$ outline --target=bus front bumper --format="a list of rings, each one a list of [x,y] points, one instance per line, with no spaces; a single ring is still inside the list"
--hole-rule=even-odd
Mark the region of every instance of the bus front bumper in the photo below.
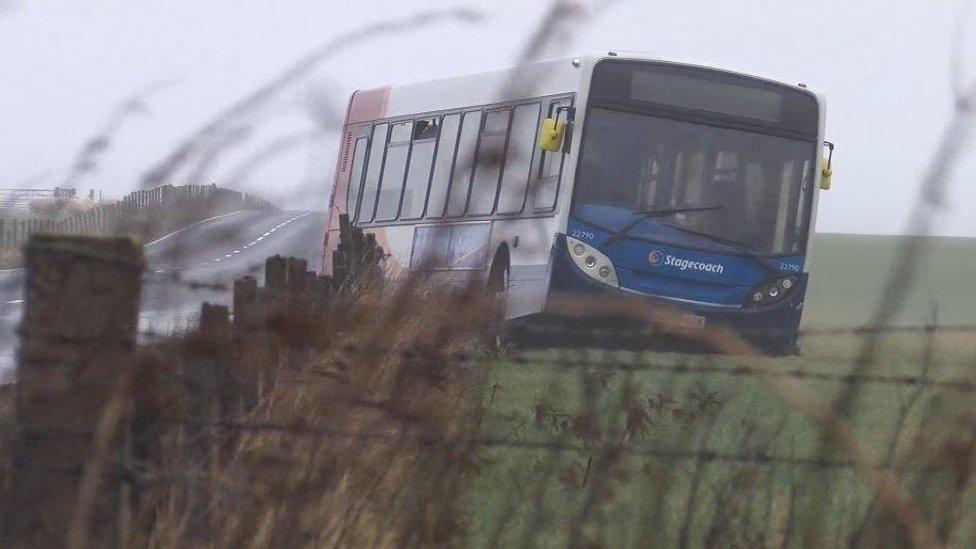
[[[724,328],[730,330],[761,351],[770,354],[791,354],[795,351],[806,286],[807,276],[801,276],[790,297],[769,305],[755,308],[718,306],[670,299],[615,287],[600,282],[582,272],[570,257],[564,235],[559,235],[554,246],[550,285],[543,317],[553,320],[569,321],[575,329],[585,324],[604,330],[604,334],[630,333],[651,336],[669,332],[695,347],[717,349],[708,343],[709,334]]]

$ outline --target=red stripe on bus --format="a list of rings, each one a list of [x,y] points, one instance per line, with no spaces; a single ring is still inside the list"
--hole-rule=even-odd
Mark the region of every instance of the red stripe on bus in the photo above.
[[[374,120],[386,117],[391,88],[389,86],[381,88],[356,91],[353,95],[347,119],[347,124],[353,124],[361,122]]]

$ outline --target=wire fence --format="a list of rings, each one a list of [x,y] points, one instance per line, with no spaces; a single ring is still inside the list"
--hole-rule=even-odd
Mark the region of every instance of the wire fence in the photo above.
[[[0,191],[0,209],[22,210],[28,210],[32,202],[39,200],[43,200],[55,198],[72,198],[75,194],[75,190],[58,188],[48,189],[20,188],[2,188]]]
[[[268,201],[244,192],[221,188],[214,185],[186,185],[182,186],[164,185],[154,189],[132,192],[119,201],[95,206],[55,219],[37,216],[23,219],[0,218],[0,246],[12,247],[21,246],[35,233],[42,232],[83,235],[104,235],[133,230],[147,237],[185,223],[202,220],[204,216],[242,209],[260,209],[273,208]]]

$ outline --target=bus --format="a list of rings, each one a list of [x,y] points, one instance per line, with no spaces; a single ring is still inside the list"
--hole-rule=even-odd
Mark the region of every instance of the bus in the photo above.
[[[646,55],[611,52],[405,86],[355,91],[349,100],[323,243],[323,273],[330,273],[342,216],[374,237],[385,251],[384,271],[392,280],[413,272],[444,280],[480,280],[503,295],[506,319],[544,317],[562,296],[618,299],[680,314],[688,327],[725,326],[770,354],[795,351],[809,272],[808,248],[815,221],[819,190],[829,188],[830,168],[824,138],[824,100],[805,86],[692,64],[660,60]]]

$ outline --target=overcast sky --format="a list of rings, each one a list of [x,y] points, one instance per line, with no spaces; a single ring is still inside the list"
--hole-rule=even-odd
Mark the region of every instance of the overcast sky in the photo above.
[[[141,175],[208,120],[332,37],[370,23],[440,7],[468,6],[486,14],[481,23],[446,22],[364,42],[323,63],[309,76],[288,87],[233,149],[205,171],[207,181],[247,188],[294,207],[324,206],[330,190],[336,133],[327,130],[353,89],[423,80],[509,66],[549,3],[520,0],[413,2],[398,0],[242,2],[238,0],[85,0],[0,0],[0,187],[52,187],[64,181],[80,147],[109,122],[123,100],[151,88],[145,111],[125,118],[94,170],[78,180],[77,186],[116,195],[137,186]],[[828,138],[837,143],[834,190],[821,196],[819,232],[898,233],[915,196],[918,180],[950,112],[948,65],[952,29],[961,12],[959,1],[885,0],[794,2],[755,0],[694,0],[672,1],[630,0],[596,14],[575,35],[565,54],[613,49],[647,51],[664,58],[694,61],[802,82],[827,95]],[[971,146],[953,184],[951,208],[937,226],[937,233],[976,237],[976,157]],[[241,177],[244,161],[275,142],[282,154]],[[176,185],[196,176],[191,169],[173,177]],[[976,51],[976,35],[967,49]]]

